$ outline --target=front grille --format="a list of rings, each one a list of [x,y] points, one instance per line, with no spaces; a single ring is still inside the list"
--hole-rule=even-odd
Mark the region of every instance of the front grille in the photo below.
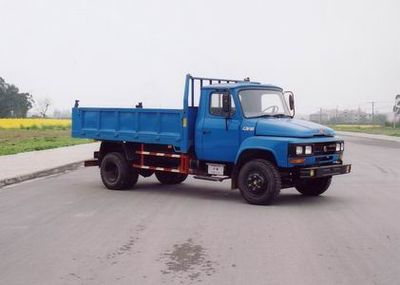
[[[336,151],[336,143],[334,142],[331,142],[327,143],[315,143],[313,147],[313,151],[314,155],[325,155],[334,154]]]

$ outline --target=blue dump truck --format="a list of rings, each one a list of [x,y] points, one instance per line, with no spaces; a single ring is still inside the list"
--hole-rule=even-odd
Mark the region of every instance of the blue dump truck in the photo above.
[[[295,110],[293,93],[276,86],[253,82],[248,79],[240,80],[194,77],[187,74],[184,92],[183,109],[146,109],[140,104],[133,108],[105,108],[79,107],[79,101],[75,101],[75,106],[72,111],[72,136],[78,138],[87,138],[101,141],[100,149],[94,153],[94,159],[85,162],[85,166],[99,166],[102,181],[106,188],[113,190],[123,190],[132,188],[138,182],[138,176],[148,177],[154,174],[161,184],[180,184],[191,174],[197,179],[216,181],[231,179],[231,189],[239,189],[244,199],[251,204],[271,204],[283,188],[295,187],[302,194],[312,196],[320,195],[328,189],[333,175],[348,174],[351,170],[351,165],[343,163],[344,142],[336,137],[332,129],[311,122],[294,119]]]

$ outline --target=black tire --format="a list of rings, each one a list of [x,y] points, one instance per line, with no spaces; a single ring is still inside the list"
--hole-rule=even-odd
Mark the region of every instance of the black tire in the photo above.
[[[316,196],[320,195],[326,191],[329,187],[331,183],[332,179],[332,177],[321,177],[323,178],[305,179],[301,180],[297,182],[296,183],[295,187],[297,191],[304,195],[309,196]]]
[[[238,180],[238,185],[242,196],[249,204],[264,205],[271,204],[279,194],[281,189],[281,177],[275,165],[268,161],[260,159],[256,159],[248,162],[240,169]]]
[[[105,155],[105,156],[102,160],[100,170],[101,178],[103,183],[108,189],[113,190],[126,190],[132,188],[136,183],[138,179],[138,174],[136,170],[130,166],[128,162],[122,154],[117,152],[113,152]]]
[[[166,185],[178,184],[182,183],[187,177],[189,175],[181,173],[166,172],[160,171],[156,171],[155,173],[156,177],[161,184],[168,184]]]

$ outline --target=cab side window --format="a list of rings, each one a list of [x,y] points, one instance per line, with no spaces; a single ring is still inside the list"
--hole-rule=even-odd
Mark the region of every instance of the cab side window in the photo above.
[[[225,115],[222,108],[223,100],[222,102],[223,93],[222,93],[215,92],[210,95],[210,111],[209,111],[211,115],[220,116],[225,116]],[[232,95],[230,95],[231,99],[231,110],[232,110],[230,115],[232,116],[236,111],[235,104]]]

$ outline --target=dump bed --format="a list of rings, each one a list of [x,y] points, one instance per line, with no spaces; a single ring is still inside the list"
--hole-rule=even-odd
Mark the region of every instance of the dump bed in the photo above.
[[[237,83],[241,80],[196,77],[186,74],[183,102],[183,109],[153,109],[131,108],[98,108],[78,107],[78,99],[75,106],[72,110],[72,136],[76,138],[86,138],[104,141],[120,141],[155,144],[174,145],[175,151],[186,153],[194,144],[194,130],[198,107],[195,103],[195,94],[200,95],[201,89],[205,84],[212,85],[216,83]]]
[[[175,109],[110,108],[97,108],[75,107],[72,111],[72,136],[76,138],[86,138],[104,141],[120,141],[156,144],[173,145],[178,152],[187,152],[190,147],[193,143],[194,127],[197,108],[190,108],[185,113],[183,110]]]

